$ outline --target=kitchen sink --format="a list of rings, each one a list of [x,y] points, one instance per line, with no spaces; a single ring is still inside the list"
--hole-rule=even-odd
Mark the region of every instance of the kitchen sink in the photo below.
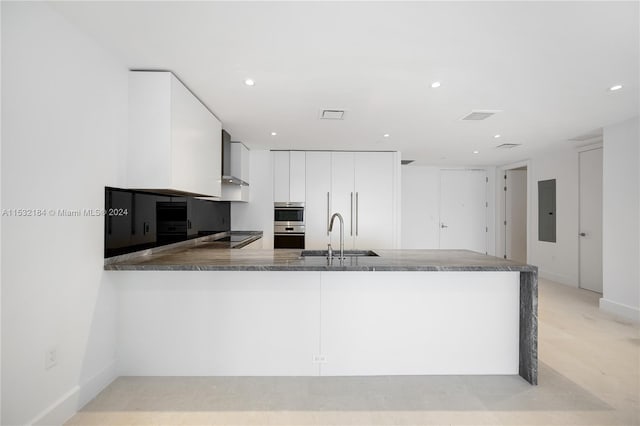
[[[373,251],[369,250],[344,250],[344,256],[347,257],[372,256],[380,256]],[[327,250],[304,250],[300,253],[302,257],[327,257]],[[334,248],[333,253],[333,257],[340,257],[340,249],[335,250]]]

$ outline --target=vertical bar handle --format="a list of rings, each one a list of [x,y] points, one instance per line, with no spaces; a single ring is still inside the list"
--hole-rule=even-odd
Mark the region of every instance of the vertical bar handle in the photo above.
[[[356,192],[356,203],[355,207],[356,227],[356,236],[358,236],[359,215],[359,192]]]
[[[351,209],[350,224],[350,235],[353,236],[353,196],[353,192],[351,192],[350,195],[350,205]]]
[[[329,236],[330,218],[331,213],[330,206],[330,192],[327,192],[327,236]]]

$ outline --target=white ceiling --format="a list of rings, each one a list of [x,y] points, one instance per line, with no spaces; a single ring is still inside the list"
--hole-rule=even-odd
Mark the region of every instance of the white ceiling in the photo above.
[[[398,150],[418,164],[461,165],[503,164],[527,158],[541,151],[577,142],[568,140],[639,114],[639,2],[91,2],[55,3],[54,7],[133,69],[166,69],[172,71],[210,107],[233,137],[251,148],[310,149]],[[459,120],[473,109],[503,110],[498,114],[480,123]],[[322,108],[346,109],[345,121],[318,120]],[[524,144],[511,150],[494,149],[500,143]],[[622,91],[607,91],[614,84],[624,84]],[[253,88],[243,84],[246,77],[256,80]],[[431,89],[432,81],[441,81],[441,88]]]

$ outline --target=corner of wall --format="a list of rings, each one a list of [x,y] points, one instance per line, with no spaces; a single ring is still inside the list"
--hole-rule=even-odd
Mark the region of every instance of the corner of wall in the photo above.
[[[30,425],[38,425],[47,426],[64,424],[67,420],[73,416],[85,405],[94,398],[112,382],[117,378],[116,369],[116,362],[114,361],[102,371],[89,379],[82,384],[75,386],[63,395],[28,423]]]
[[[637,116],[603,128],[603,297],[600,304],[602,310],[627,318],[637,320],[640,307],[640,183],[640,148],[639,144],[640,134],[640,120]]]

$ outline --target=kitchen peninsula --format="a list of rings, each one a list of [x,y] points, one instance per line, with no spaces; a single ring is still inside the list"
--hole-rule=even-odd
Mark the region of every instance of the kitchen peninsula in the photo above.
[[[121,374],[128,375],[367,375],[407,374],[518,374],[532,384],[537,384],[537,268],[465,250],[375,250],[376,256],[358,256],[330,260],[321,256],[301,256],[301,250],[217,249],[202,243],[104,264],[111,280],[117,283],[120,300],[119,359]]]

